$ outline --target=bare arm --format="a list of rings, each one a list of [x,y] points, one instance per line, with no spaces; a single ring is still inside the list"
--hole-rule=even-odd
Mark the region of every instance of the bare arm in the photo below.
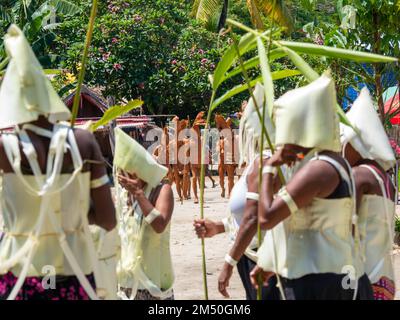
[[[335,189],[340,181],[339,176],[335,169],[329,164],[323,161],[316,160],[308,163],[296,173],[286,187],[287,191],[292,198],[299,209],[307,206],[317,197],[324,198],[330,195]],[[273,178],[272,174],[264,174],[262,184],[262,191],[260,195],[260,204],[258,210],[259,221],[262,229],[271,229],[280,222],[287,218],[290,214],[289,208],[284,200],[280,197],[273,198]],[[271,159],[267,161],[267,165],[276,166],[284,163],[282,154],[278,151]]]
[[[245,211],[240,225],[239,230],[229,254],[235,261],[239,261],[252,241],[257,232],[258,220],[258,202],[249,198],[246,202]],[[225,262],[221,273],[219,277],[218,288],[221,294],[226,297],[229,297],[227,289],[233,270],[233,266]],[[246,178],[248,188],[248,192],[258,193],[259,160],[256,160]],[[275,193],[280,187],[280,183],[277,174],[273,180],[273,189]]]
[[[174,204],[172,188],[169,184],[163,184],[161,190],[154,206],[152,204],[145,196],[143,192],[138,196],[134,197],[136,198],[144,216],[147,217],[154,208],[159,211],[160,215],[151,223],[151,225],[155,232],[160,233],[164,232],[164,231],[170,222],[174,208]]]
[[[91,189],[91,194],[92,206],[88,216],[89,219],[89,223],[98,225],[108,231],[112,230],[116,225],[116,221],[115,208],[112,199],[110,185],[108,184],[97,188]],[[89,142],[92,152],[90,159],[99,162],[104,162],[99,145],[92,134],[89,134],[86,138]],[[95,180],[100,178],[107,174],[106,169],[104,164],[91,164],[90,166],[91,180]]]
[[[12,172],[13,170],[11,166],[5,153],[1,135],[0,136],[0,171],[8,172]]]
[[[232,248],[230,252],[230,256],[237,261],[241,258],[257,232],[258,218],[258,201],[248,199],[246,203],[245,210],[239,230]],[[246,177],[248,189],[248,192],[258,193],[259,162],[257,159],[252,166],[251,170]],[[279,190],[280,186],[279,178],[276,174],[276,176],[272,178],[273,188],[273,193],[275,193]]]

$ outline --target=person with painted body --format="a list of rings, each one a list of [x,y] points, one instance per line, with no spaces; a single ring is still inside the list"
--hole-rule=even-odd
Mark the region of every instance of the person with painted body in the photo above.
[[[21,30],[17,26],[11,25],[5,38],[5,45],[10,61],[0,89],[0,129],[14,127],[14,133],[2,134],[0,138],[0,169],[2,177],[1,200],[1,209],[4,221],[4,236],[0,243],[0,299],[35,299],[56,300],[97,299],[113,294],[105,291],[99,269],[99,262],[88,223],[97,225],[108,231],[112,230],[116,224],[115,210],[113,205],[108,177],[100,149],[93,135],[87,131],[72,128],[60,122],[70,120],[71,114],[52,87]],[[43,272],[54,274],[54,281],[47,289]]]
[[[235,143],[236,141],[234,132],[232,129],[232,119],[229,118],[225,119],[222,115],[216,114],[215,117],[215,123],[217,128],[220,133],[219,139],[216,150],[219,156],[218,161],[218,171],[221,190],[221,197],[225,199],[225,173],[227,174],[228,182],[228,196],[229,198],[234,185],[235,171],[237,167],[237,164],[235,160],[235,150],[236,148]]]
[[[123,299],[148,300],[173,300],[173,288],[174,276],[170,248],[170,223],[174,207],[174,201],[171,185],[163,180],[169,170],[158,164],[152,156],[141,146],[118,128],[115,130],[116,144],[114,163],[115,168],[118,173],[116,189],[117,212],[119,219],[119,232],[121,239],[121,252],[118,267],[119,297]]]
[[[257,294],[250,281],[250,272],[254,267],[257,261],[256,251],[258,247],[258,243],[256,235],[257,231],[257,209],[258,199],[257,194],[248,192],[249,186],[254,184],[258,185],[258,177],[252,181],[249,177],[254,172],[258,172],[259,154],[261,135],[261,127],[259,118],[257,114],[256,107],[262,112],[264,89],[261,84],[257,84],[254,93],[256,104],[252,98],[243,113],[240,124],[239,132],[239,141],[240,165],[244,163],[250,163],[250,166],[245,167],[244,173],[232,189],[229,205],[231,213],[231,216],[219,222],[215,222],[208,219],[202,220],[195,220],[194,224],[197,235],[201,238],[208,237],[212,237],[220,233],[229,232],[231,236],[231,240],[233,244],[229,254],[227,254],[218,282],[218,290],[224,297],[229,297],[227,288],[235,266],[236,265],[245,290],[247,300],[256,300]],[[262,300],[278,299],[279,295],[275,286],[275,278],[271,278],[268,286],[264,286],[262,292]],[[270,137],[274,138],[274,128],[269,117],[266,117],[265,125]],[[269,150],[265,150],[265,158],[270,155]]]
[[[352,230],[355,213],[355,197],[350,165],[337,153],[341,150],[339,138],[339,123],[336,111],[336,96],[334,84],[329,74],[325,74],[309,85],[288,92],[275,102],[273,113],[276,129],[276,137],[275,142],[278,149],[272,157],[264,162],[262,188],[258,210],[260,227],[267,231],[262,245],[258,252],[258,264],[251,274],[253,284],[258,287],[258,276],[265,280],[272,275],[276,275],[282,299],[302,299],[311,300],[324,299],[344,300],[372,298],[372,289],[370,283],[356,257],[357,238],[353,236]],[[286,185],[274,196],[273,186],[278,167],[285,164],[289,166],[297,165]]]
[[[356,131],[349,127],[341,126],[341,137],[344,155],[353,168],[357,197],[358,229],[360,234],[361,246],[360,254],[366,272],[372,284],[375,300],[393,300],[395,295],[395,288],[393,264],[391,253],[393,248],[395,204],[395,188],[387,172],[396,164],[396,159],[387,136],[377,113],[374,108],[373,103],[367,88],[364,88],[346,115]]]

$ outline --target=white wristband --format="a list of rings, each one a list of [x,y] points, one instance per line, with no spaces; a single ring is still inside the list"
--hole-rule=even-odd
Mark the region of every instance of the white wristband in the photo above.
[[[277,174],[278,170],[277,168],[269,165],[265,166],[264,165],[262,172],[263,176],[265,174],[270,174],[274,175]]]
[[[229,218],[225,218],[223,219],[222,220],[222,224],[223,222],[225,232],[229,232],[230,230]]]
[[[246,199],[254,200],[255,201],[259,201],[259,194],[254,192],[246,192]]]
[[[97,179],[91,180],[90,184],[90,188],[92,189],[95,189],[103,186],[109,183],[110,183],[110,181],[108,175],[105,174],[105,175]]]
[[[232,266],[233,267],[235,267],[238,263],[238,261],[234,260],[228,253],[225,257],[225,262]]]
[[[278,192],[278,197],[279,195],[284,202],[285,202],[289,209],[291,214],[293,214],[299,210],[294,200],[291,196],[287,191],[285,187]]]
[[[155,219],[161,215],[159,211],[155,208],[145,217],[145,221],[149,224],[151,224]]]

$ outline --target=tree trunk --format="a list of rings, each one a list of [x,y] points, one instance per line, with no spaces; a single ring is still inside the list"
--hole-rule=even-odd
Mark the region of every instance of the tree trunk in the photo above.
[[[220,17],[218,25],[218,29],[217,31],[219,32],[224,28],[226,21],[228,13],[229,0],[224,0],[224,3]]]

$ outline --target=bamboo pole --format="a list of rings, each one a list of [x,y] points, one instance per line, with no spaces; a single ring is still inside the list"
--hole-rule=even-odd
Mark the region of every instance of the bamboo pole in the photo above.
[[[205,173],[205,168],[206,144],[208,140],[208,136],[209,124],[211,119],[212,109],[212,105],[215,98],[216,92],[217,91],[213,90],[208,111],[207,116],[202,144],[201,156],[200,183],[200,218],[204,220],[204,195]],[[205,300],[208,300],[208,296],[207,273],[206,260],[205,247],[205,243],[204,238],[201,239],[202,253],[202,263],[203,283]]]
[[[93,33],[95,20],[97,14],[98,0],[93,0],[91,12],[87,31],[84,49],[81,62],[81,68],[79,74],[77,86],[74,98],[72,112],[71,127],[73,128],[75,124],[78,112],[80,101],[80,96],[83,83],[85,74],[89,51]]]

